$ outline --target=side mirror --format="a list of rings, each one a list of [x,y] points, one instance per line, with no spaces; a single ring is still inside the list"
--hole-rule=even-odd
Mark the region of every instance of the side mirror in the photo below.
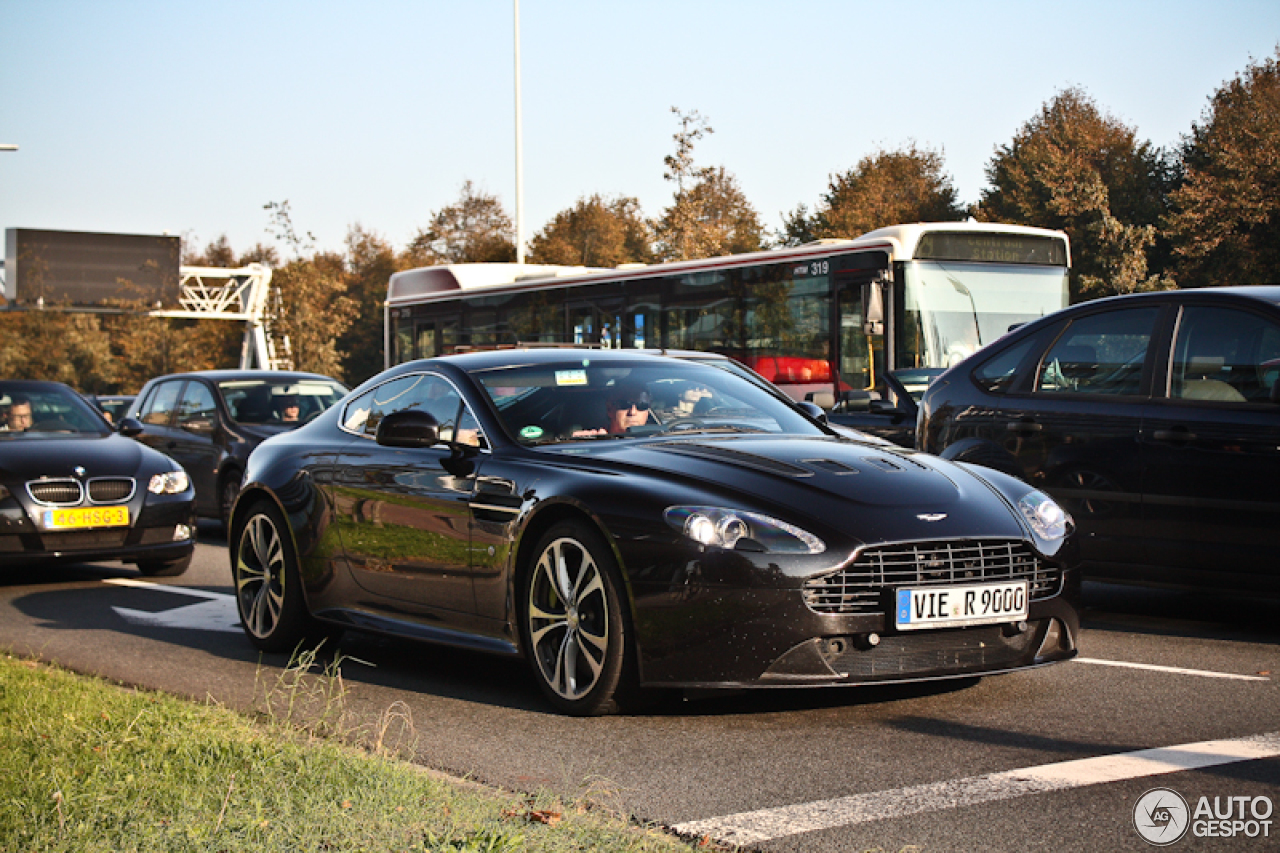
[[[431,414],[416,410],[405,410],[385,415],[378,424],[375,436],[376,443],[383,446],[407,448],[424,448],[433,446],[439,443],[439,423]]]
[[[142,423],[132,417],[127,417],[122,419],[116,429],[117,432],[123,436],[133,438],[143,433],[145,428]]]
[[[869,409],[872,397],[870,392],[865,390],[849,390],[842,392],[840,399],[839,408],[843,411],[849,412],[858,411],[865,411]]]
[[[818,422],[825,424],[828,420],[826,411],[812,401],[801,401],[796,404],[797,408]]]

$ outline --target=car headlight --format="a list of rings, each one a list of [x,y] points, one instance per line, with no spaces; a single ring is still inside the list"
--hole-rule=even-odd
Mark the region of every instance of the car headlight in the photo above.
[[[706,506],[675,506],[667,509],[664,514],[667,523],[684,535],[702,545],[733,549],[761,551],[776,553],[819,554],[825,551],[825,543],[813,534],[791,524],[760,514]]]
[[[1074,527],[1074,522],[1070,515],[1048,495],[1038,490],[1025,495],[1018,501],[1018,508],[1036,536],[1047,543],[1054,543],[1066,537]]]
[[[189,475],[183,470],[176,470],[153,475],[150,479],[148,486],[148,491],[154,494],[177,494],[187,491],[190,486]]]

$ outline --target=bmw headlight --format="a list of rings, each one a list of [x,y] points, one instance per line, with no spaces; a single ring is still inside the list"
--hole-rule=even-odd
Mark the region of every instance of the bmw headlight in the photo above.
[[[819,554],[825,551],[825,543],[814,535],[798,527],[770,517],[755,513],[703,506],[675,506],[667,509],[664,514],[667,523],[684,535],[702,545],[729,549],[752,550],[776,553]]]
[[[183,470],[176,470],[153,475],[150,479],[148,486],[148,491],[156,495],[167,494],[177,494],[187,491],[190,486],[189,475]]]
[[[1036,536],[1047,543],[1056,543],[1066,537],[1074,526],[1071,516],[1047,494],[1037,490],[1024,495],[1018,502],[1019,510],[1030,526]]]

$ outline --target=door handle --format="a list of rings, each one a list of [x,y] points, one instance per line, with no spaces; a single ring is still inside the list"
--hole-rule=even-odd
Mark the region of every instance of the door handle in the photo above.
[[[1007,431],[1015,433],[1031,433],[1038,432],[1043,430],[1043,425],[1030,420],[1019,421],[1007,422],[1006,427]]]
[[[1174,429],[1169,429],[1155,430],[1152,434],[1153,439],[1157,441],[1177,442],[1179,443],[1193,441],[1198,437],[1184,427]]]

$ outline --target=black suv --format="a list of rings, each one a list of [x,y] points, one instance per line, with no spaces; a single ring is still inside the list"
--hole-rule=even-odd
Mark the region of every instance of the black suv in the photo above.
[[[1086,577],[1217,590],[1280,592],[1280,564],[1276,558],[1276,533],[1280,528],[1280,285],[1194,289],[1113,297],[1072,306],[1020,328],[947,371],[926,390],[920,405],[916,446],[949,458],[977,463],[1018,475],[1051,494],[1068,508],[1078,524]]]
[[[140,423],[143,431],[134,437],[177,460],[188,473],[195,488],[197,515],[224,520],[239,490],[242,473],[250,452],[263,440],[307,422],[345,396],[349,389],[330,377],[309,373],[255,370],[213,370],[167,375],[151,379],[141,390],[128,414]]]

